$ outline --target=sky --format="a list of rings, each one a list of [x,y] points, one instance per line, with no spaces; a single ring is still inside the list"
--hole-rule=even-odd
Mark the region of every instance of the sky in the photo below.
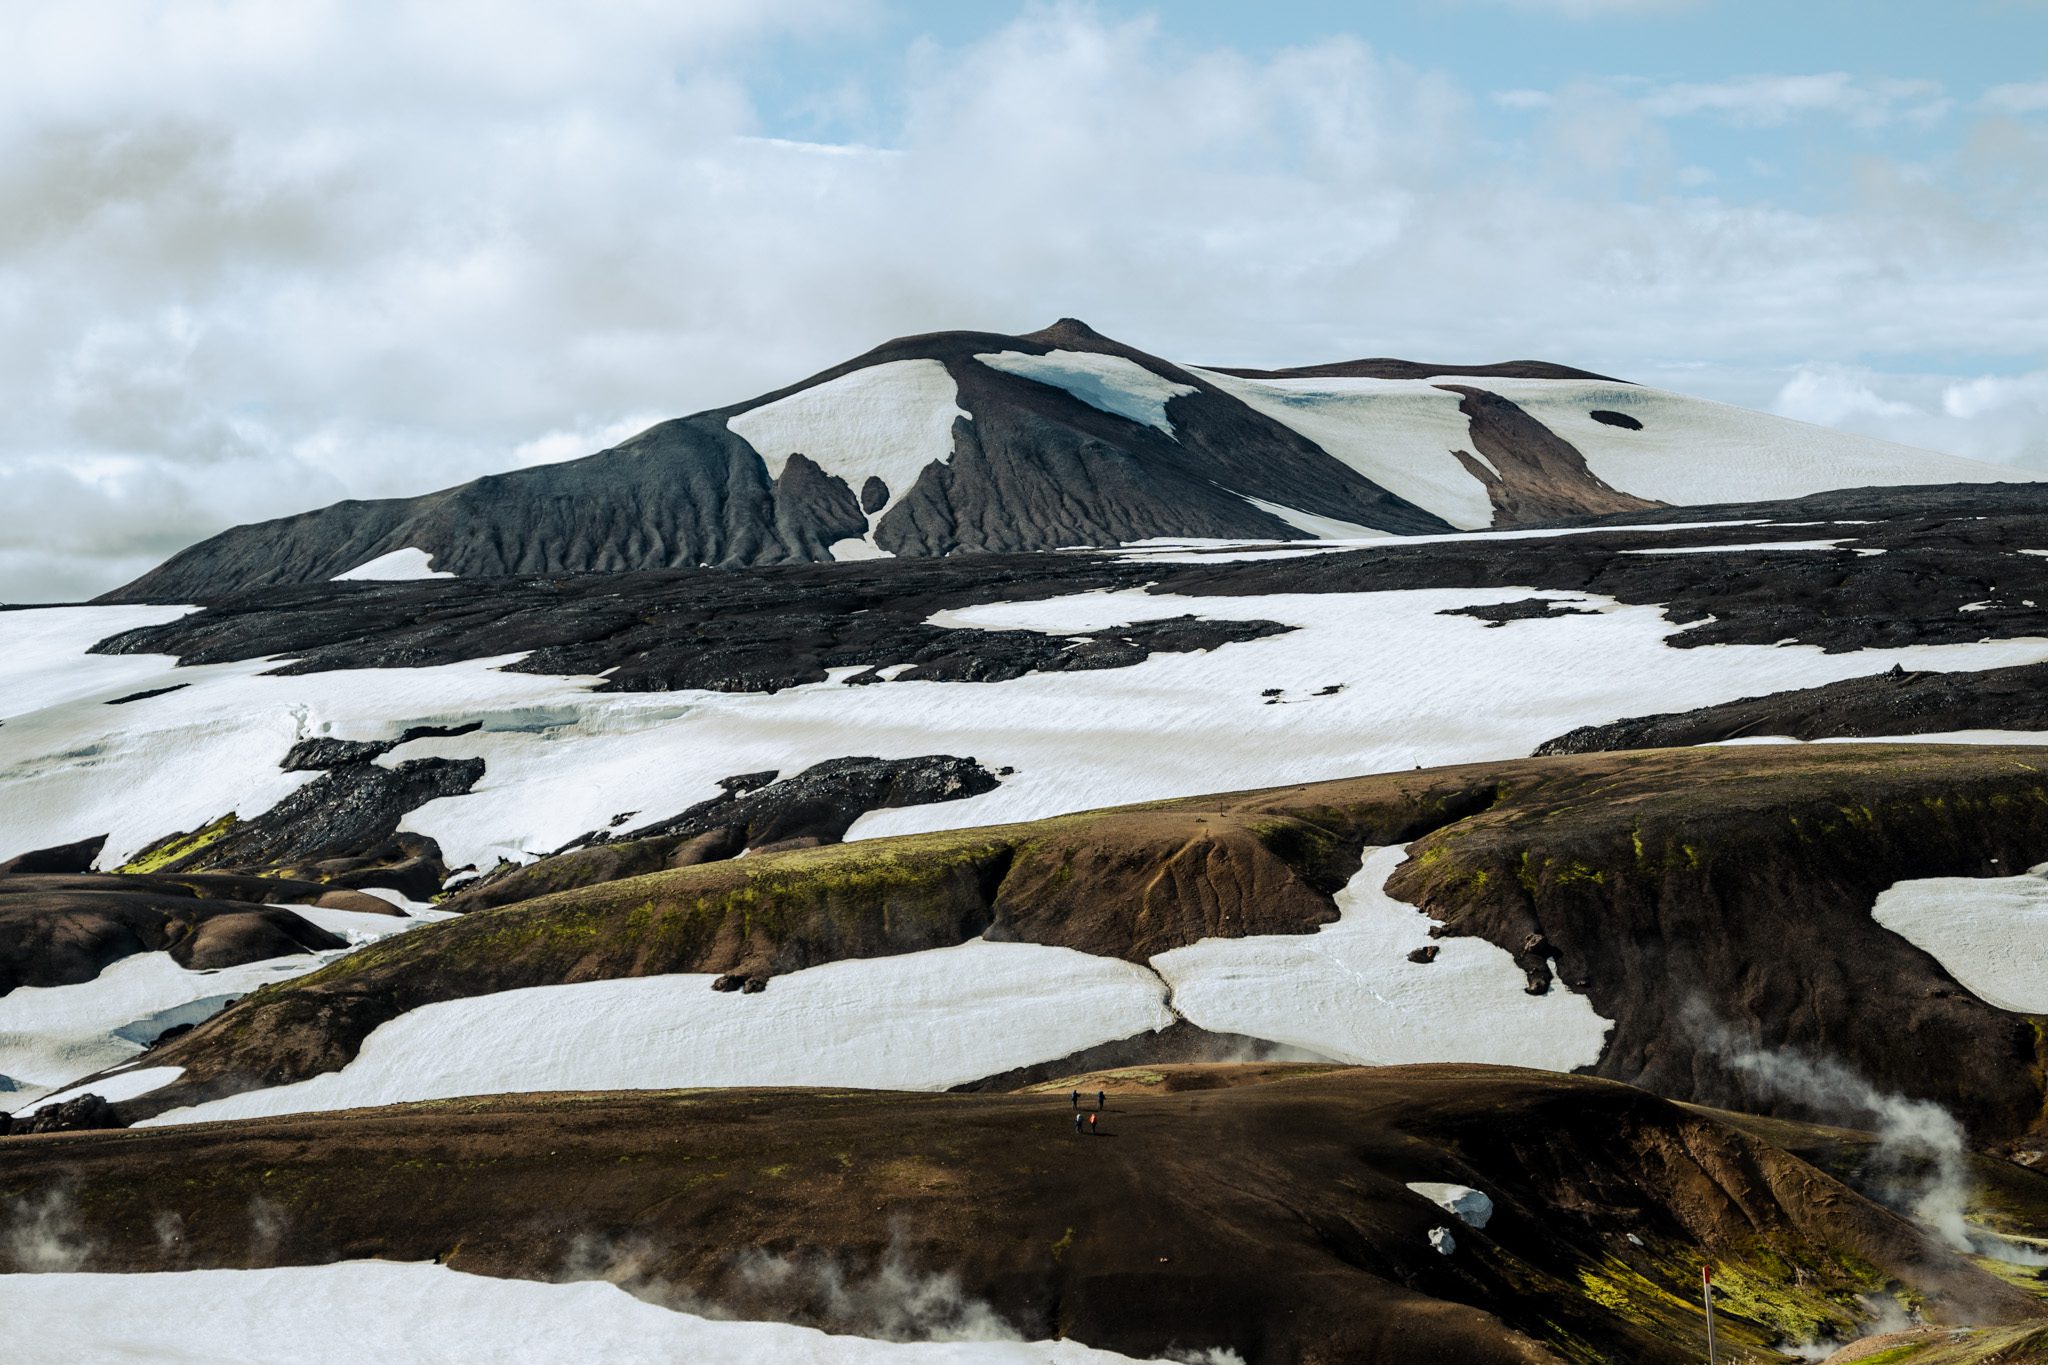
[[[1068,316],[1181,363],[1279,366],[1379,354],[1452,363],[1542,358],[2048,474],[2048,0],[1378,0],[1160,0],[693,0],[531,4],[521,0],[184,0],[0,1],[0,601],[74,600],[108,589],[223,527],[355,498],[403,495],[605,447],[649,423],[780,387],[901,334],[957,327],[1016,333]]]

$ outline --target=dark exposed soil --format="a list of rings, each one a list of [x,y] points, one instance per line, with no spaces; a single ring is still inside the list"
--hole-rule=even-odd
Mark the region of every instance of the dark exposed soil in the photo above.
[[[1589,411],[1588,416],[1593,420],[1605,425],[1633,431],[1643,430],[1643,423],[1632,415],[1614,411],[1597,409]]]
[[[1923,1295],[1934,1319],[2024,1323],[2048,1310],[1797,1159],[1712,1120],[1611,1083],[1491,1068],[1438,1066],[1296,1074],[1258,1084],[1115,1094],[1094,1137],[1075,1135],[1065,1094],[959,1096],[797,1091],[506,1097],[165,1129],[8,1139],[0,1148],[0,1206],[60,1188],[96,1271],[315,1263],[358,1257],[441,1261],[464,1271],[543,1278],[613,1274],[641,1294],[708,1300],[737,1315],[872,1331],[860,1294],[825,1297],[823,1271],[861,1285],[886,1262],[913,1276],[947,1273],[1030,1339],[1064,1336],[1135,1355],[1228,1346],[1252,1362],[1478,1365],[1600,1358],[1664,1365],[1698,1359],[1701,1327],[1688,1290],[1704,1257],[1745,1293],[1722,1299],[1723,1348],[1762,1352],[1793,1319],[1848,1321],[1847,1295],[1891,1283]],[[1407,1181],[1448,1181],[1480,1187],[1496,1206],[1484,1230],[1469,1227],[1405,1188]],[[1450,1226],[1457,1246],[1448,1257],[1430,1249],[1429,1230]]]
[[[1443,384],[1436,386],[1460,395],[1460,410],[1468,419],[1471,440],[1483,461],[1460,449],[1452,452],[1471,475],[1485,486],[1494,508],[1493,526],[1521,526],[1573,515],[1598,515],[1651,509],[1663,504],[1613,489],[1591,472],[1579,450],[1512,402],[1489,391],[1469,386]]]
[[[0,996],[20,986],[43,987],[90,982],[108,964],[137,952],[166,951],[182,966],[198,971],[284,955],[344,947],[345,942],[289,911],[268,905],[223,898],[201,899],[188,888],[148,877],[0,875]]]
[[[103,849],[108,835],[102,834],[63,845],[23,852],[0,862],[0,877],[22,874],[81,874],[91,872],[94,863]]]
[[[1219,366],[1203,367],[1215,372],[1251,379],[1339,378],[1366,378],[1400,380],[1420,380],[1451,376],[1498,378],[1587,380],[1617,383],[1629,382],[1562,365],[1532,360],[1521,360],[1473,365],[1437,364],[1386,358],[1368,358],[1309,366],[1265,370]]]

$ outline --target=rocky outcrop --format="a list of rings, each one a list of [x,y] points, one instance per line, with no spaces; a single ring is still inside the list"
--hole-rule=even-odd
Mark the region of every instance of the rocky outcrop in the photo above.
[[[397,830],[403,815],[432,800],[468,793],[485,770],[483,759],[423,758],[383,768],[362,756],[383,751],[376,745],[341,748],[347,741],[324,741],[327,747],[309,755],[307,743],[293,747],[285,766],[310,767],[331,762],[318,777],[260,815],[244,821],[231,813],[204,829],[173,834],[141,850],[129,864],[132,869],[163,874],[185,874],[224,869],[281,876],[340,888],[385,887],[422,900],[437,892],[449,873],[432,838]]]
[[[1511,401],[1489,391],[1465,385],[1441,384],[1440,388],[1460,395],[1460,409],[1469,420],[1471,441],[1483,461],[1462,450],[1451,452],[1485,488],[1495,509],[1494,525],[1521,525],[1575,515],[1601,515],[1651,509],[1663,504],[1616,490],[1592,473],[1580,451]]]
[[[0,861],[0,877],[30,874],[83,874],[91,872],[95,861],[104,847],[108,836],[103,834],[60,846],[24,852]]]
[[[722,793],[679,814],[615,835],[610,830],[588,833],[548,858],[497,870],[465,885],[443,903],[446,910],[469,911],[531,899],[557,891],[734,857],[743,852],[839,843],[855,820],[869,811],[963,799],[993,790],[1000,779],[973,760],[942,754],[909,759],[847,758],[826,761],[780,781],[772,771],[724,778]]]
[[[1783,736],[1801,740],[1920,735],[1974,730],[2048,731],[2048,665],[2025,665],[1981,671],[1945,672],[1909,671],[1900,666],[1882,674],[1744,699],[1685,712],[1648,715],[1577,729],[1541,744],[1537,754],[1562,754],[1716,743],[1738,738]]]

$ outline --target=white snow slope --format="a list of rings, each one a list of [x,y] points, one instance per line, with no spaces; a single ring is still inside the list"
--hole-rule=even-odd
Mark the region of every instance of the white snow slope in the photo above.
[[[378,760],[389,765],[428,755],[484,757],[488,768],[471,794],[434,801],[408,815],[403,827],[437,838],[451,866],[525,859],[633,811],[655,819],[717,794],[720,777],[772,768],[788,775],[826,758],[951,753],[1017,769],[994,791],[968,800],[874,812],[855,824],[854,838],[1029,819],[1128,802],[1520,755],[1565,730],[1647,712],[1681,710],[1888,670],[1969,670],[2048,660],[2048,639],[2023,639],[1829,653],[1808,646],[1669,648],[1675,629],[1655,607],[1512,587],[1211,598],[1095,593],[947,612],[937,624],[1064,634],[1189,613],[1211,619],[1277,619],[1298,630],[1207,652],[1156,655],[1130,668],[1032,675],[1000,683],[898,681],[852,688],[834,679],[770,694],[701,692],[593,694],[595,679],[500,672],[504,660],[262,678],[265,661],[175,669],[167,657],[81,658],[88,642],[134,622],[137,609],[80,607],[0,613],[0,660],[24,637],[43,640],[24,690],[59,699],[0,725],[0,856],[112,831],[100,865],[116,866],[153,838],[201,827],[230,810],[252,817],[312,777],[276,767],[293,743],[311,735],[390,739],[410,725],[482,722],[480,733],[410,742]],[[1536,596],[1580,602],[1593,612],[1495,626],[1442,611]],[[119,708],[100,705],[105,698],[175,680],[189,687]]]
[[[1410,963],[1405,954],[1431,941],[1424,913],[1385,894],[1385,880],[1407,853],[1396,846],[1372,851],[1338,900],[1341,918],[1310,935],[1211,939],[1152,958],[1151,969],[1063,948],[983,941],[890,957],[847,960],[780,976],[757,995],[713,992],[708,975],[684,974],[536,987],[428,1005],[372,1031],[357,1058],[339,1072],[167,1112],[145,1123],[159,1125],[354,1108],[484,1093],[748,1085],[804,1085],[936,1090],[1162,1028],[1180,1018],[1210,1030],[1241,1033],[1357,1064],[1478,1061],[1562,1070],[1598,1061],[1610,1023],[1568,989],[1530,997],[1509,953],[1479,939],[1443,940],[1435,963]]]
[[[1494,512],[1485,489],[1450,452],[1460,449],[1478,458],[1458,396],[1438,386],[1454,384],[1491,391],[1515,403],[1581,452],[1591,472],[1618,491],[1678,505],[1782,499],[1838,488],[1953,482],[2026,481],[2023,471],[1920,450],[1675,393],[1606,381],[1507,379],[1446,375],[1420,380],[1345,378],[1252,380],[1204,370],[1200,375],[1261,413],[1295,430],[1373,482],[1464,529],[1490,526]],[[1644,424],[1638,432],[1602,423],[1588,416],[1594,409],[1624,413]]]
[[[1173,988],[1173,1005],[1182,1016],[1201,1027],[1302,1047],[1338,1061],[1374,1065],[1435,1061],[1479,1061],[1563,1071],[1598,1061],[1611,1022],[1600,1017],[1585,998],[1561,987],[1539,997],[1525,994],[1526,979],[1507,952],[1478,938],[1431,939],[1428,915],[1387,895],[1384,883],[1407,856],[1405,846],[1375,849],[1336,899],[1341,917],[1310,934],[1207,939],[1154,957],[1151,964]],[[1433,944],[1441,951],[1433,963],[1410,962],[1408,951]]]
[[[386,553],[335,576],[331,581],[395,581],[456,577],[452,572],[434,570],[431,566],[431,557],[427,551],[408,547]]]
[[[747,1085],[820,1085],[937,1090],[1171,1024],[1162,982],[1142,967],[1061,947],[975,941],[958,946],[881,958],[846,960],[779,976],[760,994],[714,992],[710,975],[680,974],[529,988],[424,1006],[375,1029],[354,1061],[338,1072],[169,1112],[149,1122],[159,1124],[350,1108],[486,1093]]]
[[[975,359],[988,367],[1061,389],[1095,408],[1156,429],[1169,436],[1176,435],[1165,410],[1168,399],[1198,392],[1194,387],[1175,382],[1128,358],[1098,353],[1055,350],[1041,356],[1011,351],[977,354]]]
[[[160,1365],[363,1365],[504,1365],[508,1362],[604,1362],[610,1365],[1109,1365],[1131,1358],[1064,1341],[987,1340],[902,1343],[833,1335],[788,1324],[707,1319],[644,1302],[605,1282],[546,1283],[476,1276],[431,1263],[348,1261],[319,1266],[114,1274],[63,1272],[0,1275],[0,1351],[12,1365],[74,1365],[78,1362],[144,1361]]]
[[[802,453],[829,474],[842,478],[858,498],[868,477],[879,477],[888,487],[888,500],[870,516],[865,556],[852,546],[834,549],[836,559],[871,557],[873,525],[911,488],[927,465],[950,461],[953,451],[953,422],[970,415],[959,406],[957,387],[941,361],[919,359],[886,362],[863,368],[729,418],[727,427],[748,442],[766,463],[771,477],[779,478],[791,454]]]

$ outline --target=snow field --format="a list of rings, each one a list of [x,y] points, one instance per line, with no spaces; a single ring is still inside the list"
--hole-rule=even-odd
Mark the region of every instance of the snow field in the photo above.
[[[1176,434],[1165,410],[1168,399],[1198,393],[1196,388],[1174,382],[1125,357],[1089,352],[1056,350],[1040,356],[1012,351],[977,354],[975,360],[991,368],[1063,390],[1094,408],[1158,430],[1171,438]]]
[[[146,1122],[164,1124],[371,1106],[466,1095],[556,1090],[652,1089],[715,1086],[839,1086],[933,1091],[1172,1024],[1160,979],[1142,967],[1065,948],[977,940],[956,946],[881,958],[845,960],[779,976],[759,995],[714,992],[710,974],[682,974],[536,987],[424,1006],[379,1027],[366,1039],[358,1057],[339,1072],[169,1112]]]
[[[771,477],[779,478],[792,454],[801,453],[829,474],[843,479],[858,499],[868,477],[879,477],[888,487],[888,500],[869,516],[864,552],[842,540],[831,547],[835,559],[868,558],[884,553],[873,546],[873,527],[911,488],[927,466],[952,460],[954,420],[971,416],[959,405],[957,386],[943,363],[928,359],[884,361],[732,416],[726,424],[762,457]]]
[[[34,709],[23,708],[0,725],[0,856],[108,833],[98,867],[117,868],[148,843],[169,833],[199,829],[231,811],[251,818],[319,776],[313,772],[283,772],[278,765],[298,739],[335,734],[356,738],[394,738],[407,724],[482,721],[488,726],[542,728],[576,724],[580,714],[571,704],[595,679],[527,676],[497,671],[515,655],[433,668],[349,670],[295,677],[263,677],[275,659],[178,668],[168,655],[88,656],[82,652],[98,638],[148,622],[126,607],[47,608],[72,651],[46,650],[39,671],[20,681],[20,694],[52,698]],[[0,659],[27,621],[46,612],[0,613]],[[176,691],[114,708],[101,703],[126,692],[181,683]],[[157,622],[173,618],[186,609],[149,608]]]
[[[1876,922],[1933,956],[1956,981],[1993,1007],[2023,1013],[2048,1014],[2048,869],[2045,864],[2022,875],[1996,878],[1944,877],[1901,881],[1879,895],[1871,912]]]
[[[1151,964],[1172,988],[1176,1012],[1201,1027],[1305,1048],[1337,1061],[1369,1065],[1451,1061],[1485,1062],[1564,1071],[1599,1060],[1611,1022],[1600,1017],[1585,998],[1557,984],[1544,996],[1526,995],[1524,975],[1507,952],[1479,938],[1430,938],[1433,921],[1416,908],[1386,895],[1385,882],[1408,855],[1404,845],[1369,852],[1360,870],[1336,898],[1341,917],[1309,934],[1210,939],[1156,956]],[[1434,944],[1440,951],[1434,962],[1411,963],[1408,951]]]
[[[82,1361],[146,1361],[161,1365],[362,1365],[503,1365],[507,1362],[603,1361],[611,1365],[989,1365],[1111,1365],[1131,1359],[1068,1341],[883,1342],[777,1323],[713,1320],[656,1306],[605,1282],[546,1283],[472,1275],[432,1263],[348,1261],[318,1266],[115,1274],[51,1273],[0,1275],[0,1314],[8,1359],[16,1365],[69,1365]]]
[[[453,572],[432,570],[430,554],[424,550],[407,547],[386,553],[333,577],[330,581],[397,581],[456,577]]]
[[[1704,546],[1680,546],[1627,549],[1617,553],[1633,555],[1703,554],[1717,554],[1768,551],[1819,551],[1836,549],[1846,537],[1827,539]]]
[[[168,623],[197,609],[189,606],[81,606],[28,608],[0,611],[0,723],[79,699],[108,700],[165,683],[171,661],[162,655],[94,655],[86,652],[102,639],[133,629]],[[13,751],[15,736],[0,732],[0,763]]]
[[[114,660],[155,670],[10,720],[0,730],[0,855],[112,831],[100,866],[116,866],[155,837],[266,809],[315,775],[277,770],[292,743],[312,735],[384,739],[411,725],[483,722],[479,733],[407,743],[378,760],[388,766],[421,756],[484,757],[488,768],[471,794],[434,801],[407,815],[402,827],[437,838],[451,866],[529,859],[633,810],[652,820],[716,795],[720,777],[772,768],[786,774],[837,756],[953,753],[1017,771],[995,791],[968,800],[869,813],[851,831],[861,837],[1030,819],[1126,802],[1525,755],[1542,741],[1579,726],[1657,711],[1677,711],[1890,669],[1978,669],[2048,660],[2048,640],[2024,639],[1827,654],[1807,645],[1667,647],[1676,630],[1656,607],[1515,587],[1227,598],[1098,593],[937,613],[932,623],[956,628],[1032,629],[1060,636],[1189,613],[1207,619],[1277,619],[1297,630],[1200,653],[1158,654],[1131,668],[1031,675],[1001,683],[909,682],[850,688],[833,679],[772,694],[698,692],[593,694],[597,679],[500,672],[511,656],[432,667],[261,677],[264,661],[176,669],[183,690],[118,708],[98,700],[170,676],[168,657]],[[1595,613],[1488,625],[1444,610],[1534,597],[1592,605]],[[127,625],[129,608],[64,608],[74,649],[101,633],[94,619]],[[42,668],[65,674],[79,659],[49,649]],[[19,628],[33,612],[0,613],[0,631]],[[1276,706],[1260,694],[1275,686],[1287,693]]]

